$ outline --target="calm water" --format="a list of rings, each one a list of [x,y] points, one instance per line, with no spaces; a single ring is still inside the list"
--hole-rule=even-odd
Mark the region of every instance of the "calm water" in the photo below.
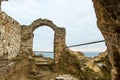
[[[45,57],[54,58],[54,54],[52,53],[42,53],[38,51],[33,52],[37,55],[40,54],[41,54]],[[93,57],[98,55],[100,53],[98,52],[84,52],[85,56],[89,57]]]
[[[89,57],[93,57],[97,56],[100,52],[84,52],[85,56]]]
[[[54,58],[54,54],[52,53],[42,53],[38,51],[34,51],[34,52],[36,55],[41,54],[45,57]]]

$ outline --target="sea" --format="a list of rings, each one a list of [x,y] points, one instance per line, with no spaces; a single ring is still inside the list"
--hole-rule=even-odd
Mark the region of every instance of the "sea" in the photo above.
[[[38,51],[34,51],[35,54],[38,55],[40,54],[45,57],[50,58],[54,58],[54,53],[42,53]],[[84,52],[84,55],[87,57],[95,57],[101,52]]]

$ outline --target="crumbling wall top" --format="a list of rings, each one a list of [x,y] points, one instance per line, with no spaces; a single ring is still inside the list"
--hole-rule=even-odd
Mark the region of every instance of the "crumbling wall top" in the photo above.
[[[33,31],[40,26],[44,26],[44,25],[48,26],[54,30],[55,31],[56,31],[58,27],[51,21],[47,19],[42,19],[40,18],[36,20],[32,22],[33,23],[28,26],[32,27],[32,31]]]

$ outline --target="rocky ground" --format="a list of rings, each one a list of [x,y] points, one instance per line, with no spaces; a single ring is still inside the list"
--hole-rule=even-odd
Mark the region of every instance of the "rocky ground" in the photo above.
[[[9,63],[14,63],[16,64],[14,68],[17,71],[11,71],[15,74],[13,75],[12,75],[7,79],[4,80],[111,80],[110,72],[111,68],[111,66],[108,59],[107,54],[107,52],[101,53],[97,56],[93,58],[87,57],[85,57],[83,53],[79,52],[71,51],[73,50],[66,49],[61,57],[62,57],[60,61],[60,66],[58,71],[54,71],[54,66],[53,61],[54,63],[53,59],[41,57],[33,57],[28,59],[22,58],[15,58],[9,61],[4,60],[2,61],[1,59],[1,66],[4,63],[8,64]],[[26,59],[25,60],[25,61],[22,60]],[[21,66],[25,65],[24,66],[24,67]],[[19,68],[23,67],[22,68],[22,69]],[[3,80],[2,78],[1,80]]]
[[[111,65],[108,58],[107,53],[106,51],[102,53],[101,53],[97,56],[93,58],[87,57],[86,58],[82,52],[76,52],[69,49],[66,49],[63,54],[61,58],[61,66],[62,64],[61,68],[63,72],[66,72],[71,74],[75,76],[80,80],[111,80],[110,72],[111,68]],[[67,55],[64,55],[65,54]]]

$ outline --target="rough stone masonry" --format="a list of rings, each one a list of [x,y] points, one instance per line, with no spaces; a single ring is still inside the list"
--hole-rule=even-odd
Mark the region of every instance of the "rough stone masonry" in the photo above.
[[[63,51],[66,47],[65,39],[65,35],[66,33],[65,28],[59,27],[57,27],[52,21],[45,19],[38,19],[32,22],[34,23],[31,24],[27,26],[25,25],[21,26],[23,25],[21,25],[16,21],[12,18],[6,14],[4,12],[0,11],[0,57],[4,57],[5,58],[10,59],[17,56],[28,57],[29,57],[33,54],[33,50],[32,49],[33,45],[34,33],[33,35],[34,30],[38,28],[39,27],[43,27],[41,26],[45,25],[53,29],[54,33],[54,61],[55,65],[59,64],[60,55],[61,55]],[[45,34],[44,32],[43,34]]]
[[[112,78],[112,80],[120,80],[120,0],[93,0],[94,5],[97,18],[97,21],[98,27],[101,31],[105,39],[106,45],[107,45],[107,49],[109,57],[111,63],[113,68],[111,72]]]
[[[17,56],[19,54],[21,42],[21,25],[16,21],[12,18],[6,14],[4,12],[0,11],[0,56],[7,58],[11,58]]]
[[[40,19],[42,18],[35,20],[34,22],[27,26],[23,25],[25,26],[22,26],[22,31],[21,29],[22,34],[21,43],[21,50],[23,55],[25,55],[29,56],[30,54],[34,54],[33,53],[32,49],[33,45],[34,33],[33,35],[34,30],[38,28],[39,27],[43,27],[41,26],[45,25],[51,28],[54,32],[54,60],[55,64],[59,64],[60,57],[62,53],[66,47],[65,39],[65,35],[66,33],[65,28],[59,27],[57,27],[52,21],[45,19]],[[43,34],[45,34],[44,32]]]

